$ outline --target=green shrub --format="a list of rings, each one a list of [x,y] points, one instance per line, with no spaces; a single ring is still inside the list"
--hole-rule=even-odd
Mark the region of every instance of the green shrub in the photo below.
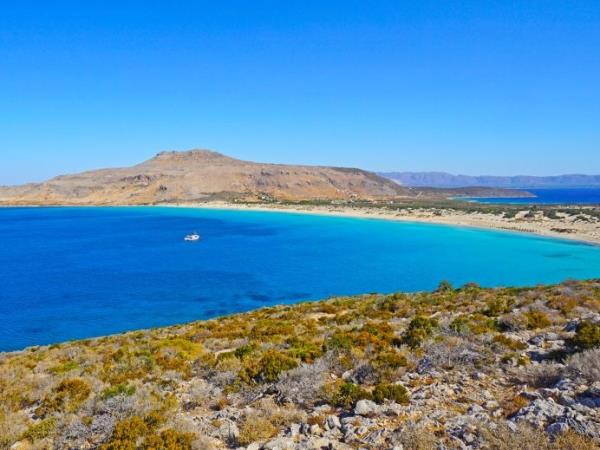
[[[134,386],[130,386],[124,383],[122,383],[117,385],[107,388],[102,391],[100,396],[104,400],[120,395],[126,396],[130,396],[134,394],[136,390]]]
[[[352,334],[346,332],[338,331],[328,338],[326,346],[329,349],[338,349],[349,350],[353,347],[354,343],[354,338]]]
[[[579,323],[577,327],[575,336],[571,340],[571,344],[583,350],[589,349],[600,346],[600,325],[586,320]]]
[[[79,368],[79,364],[77,362],[73,361],[69,361],[62,364],[55,366],[50,369],[50,372],[55,375],[60,375],[75,370]]]
[[[286,342],[290,347],[288,350],[288,354],[294,358],[300,359],[302,362],[311,363],[317,358],[323,354],[322,345],[316,344],[312,342],[305,341],[297,338],[291,338]]]
[[[257,349],[257,345],[255,344],[246,344],[248,345],[243,345],[237,348],[234,352],[234,354],[237,358],[242,359],[249,355]]]
[[[28,440],[32,442],[43,439],[47,437],[53,432],[56,427],[56,418],[48,418],[30,426],[23,434],[22,438]]]
[[[332,403],[336,406],[349,409],[354,406],[360,399],[372,399],[372,395],[360,386],[350,382],[343,382],[334,393],[332,399]]]
[[[491,317],[497,317],[497,316],[511,312],[512,308],[513,302],[501,297],[499,298],[494,298],[487,301],[485,311],[484,309],[484,314]]]
[[[453,291],[454,289],[452,285],[449,281],[446,280],[442,280],[439,284],[436,290],[436,292],[440,293],[444,293]]]
[[[282,372],[290,370],[298,366],[298,361],[282,352],[275,350],[268,350],[258,361],[254,360],[247,360],[245,367],[241,372],[240,375],[243,380],[248,382],[253,380],[259,382],[274,382],[278,380],[279,376]]]
[[[470,332],[470,325],[468,317],[464,316],[457,317],[450,323],[449,328],[456,333],[462,335],[466,334]]]
[[[385,399],[401,404],[407,404],[409,400],[408,392],[404,386],[397,384],[378,384],[373,391],[372,395],[375,402],[380,404],[384,402]]]
[[[419,347],[424,340],[432,334],[434,330],[438,325],[436,320],[420,316],[418,316],[411,320],[407,329],[403,336],[403,342],[412,348]]]

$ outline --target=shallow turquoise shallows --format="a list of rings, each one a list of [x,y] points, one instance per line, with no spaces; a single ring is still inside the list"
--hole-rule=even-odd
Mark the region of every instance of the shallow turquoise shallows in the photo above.
[[[157,207],[129,207],[125,208],[0,208],[0,350],[18,349],[23,347],[208,318],[269,305],[357,293],[430,290],[445,278],[457,286],[470,281],[486,286],[517,285],[558,282],[570,278],[600,278],[600,247],[505,232],[495,232],[456,227],[295,214]],[[182,237],[195,229],[203,236],[201,242],[185,242]]]

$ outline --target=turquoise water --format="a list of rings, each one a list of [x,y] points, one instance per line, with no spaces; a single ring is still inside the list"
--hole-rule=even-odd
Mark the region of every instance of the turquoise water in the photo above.
[[[147,207],[124,208],[0,208],[0,349],[5,350],[207,318],[277,304],[349,294],[433,289],[444,278],[457,286],[473,280],[485,286],[516,285],[557,282],[570,278],[600,277],[600,247],[505,232],[484,231],[466,228],[372,220],[280,213]],[[204,240],[195,243],[183,242],[183,236],[194,230],[200,231]]]

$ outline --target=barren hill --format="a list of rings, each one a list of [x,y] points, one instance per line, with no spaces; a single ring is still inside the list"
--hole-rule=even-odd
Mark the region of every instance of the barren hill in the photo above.
[[[235,159],[216,152],[204,150],[162,152],[148,160],[132,167],[89,171],[78,174],[59,176],[45,182],[0,188],[0,204],[143,204],[204,201],[212,199],[245,200],[278,199],[282,200],[349,199],[353,198],[372,199],[413,195],[412,191],[378,175],[360,169],[254,163]]]

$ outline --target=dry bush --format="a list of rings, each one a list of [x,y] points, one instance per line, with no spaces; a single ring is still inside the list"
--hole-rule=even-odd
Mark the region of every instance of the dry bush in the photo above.
[[[22,436],[22,435],[26,429],[24,415],[20,413],[17,414],[0,409],[0,449],[7,449]]]
[[[306,413],[302,411],[292,404],[288,404],[281,406],[276,404],[272,398],[268,397],[260,399],[255,405],[255,408],[260,415],[268,419],[270,423],[280,429],[285,428],[294,423],[303,422],[306,418]]]
[[[319,358],[312,364],[304,364],[283,374],[276,385],[276,388],[282,400],[290,400],[297,404],[307,406],[311,406],[323,399],[322,389],[329,375],[329,362],[324,358]]]
[[[524,382],[533,387],[538,388],[552,388],[557,382],[561,380],[564,375],[565,370],[563,366],[559,364],[549,363],[541,363],[543,364],[529,366],[525,369],[520,377]]]
[[[554,446],[553,449],[558,450],[597,450],[599,446],[598,443],[589,438],[576,433],[570,430],[565,433],[558,436],[554,442]]]
[[[441,368],[447,370],[457,367],[468,367],[476,365],[484,360],[484,356],[481,353],[481,349],[474,345],[460,338],[448,338],[446,341],[425,345],[425,357],[419,364],[422,371],[426,368]]]
[[[257,414],[250,414],[247,415],[239,428],[238,444],[246,446],[254,442],[266,440],[275,436],[279,430],[267,419]]]
[[[510,331],[515,332],[525,330],[527,327],[527,321],[525,317],[521,314],[514,312],[503,316],[498,320],[498,324],[501,329],[505,331]]]
[[[497,450],[551,450],[555,449],[550,442],[547,436],[543,431],[534,429],[523,425],[516,431],[511,430],[508,426],[502,424],[498,424],[494,428],[486,427],[480,429],[480,436],[483,441],[482,449]]]
[[[190,381],[187,393],[187,399],[189,403],[189,407],[207,406],[212,407],[217,399],[219,399],[222,395],[222,391],[219,387],[214,386],[201,379],[195,378]]]
[[[597,449],[598,445],[591,439],[570,431],[558,436],[553,440],[541,430],[534,429],[525,425],[519,426],[518,430],[514,431],[502,424],[498,424],[494,428],[487,427],[480,429],[480,434],[484,442],[479,448],[493,450],[589,450]]]
[[[593,349],[578,353],[570,357],[567,362],[567,370],[572,374],[584,378],[587,382],[592,383],[600,381],[600,348]]]
[[[400,445],[405,450],[432,450],[438,448],[439,439],[435,435],[432,430],[413,424],[409,424],[396,432],[392,440],[394,445]]]

